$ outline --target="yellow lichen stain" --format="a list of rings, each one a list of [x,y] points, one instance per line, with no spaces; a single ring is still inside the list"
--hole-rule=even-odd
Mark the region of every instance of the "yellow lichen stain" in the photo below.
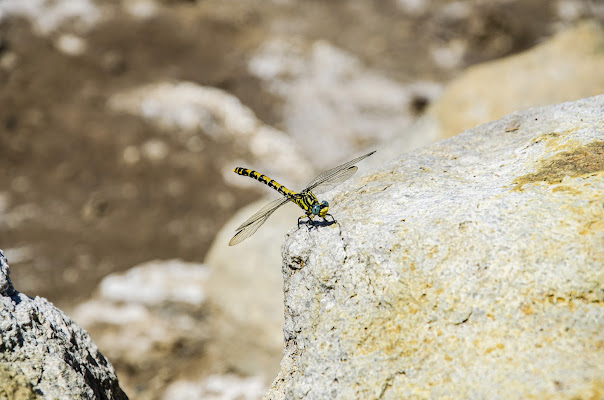
[[[426,309],[415,301],[423,293],[427,293],[422,283],[412,295],[397,288],[390,288],[391,292],[383,293],[386,306],[377,307],[373,310],[371,320],[360,330],[348,330],[344,333],[346,342],[351,346],[351,351],[358,355],[379,353],[383,356],[398,358],[412,354],[425,347],[432,347],[437,334],[434,330],[421,334],[426,317]],[[355,314],[343,318],[354,318],[359,315]],[[429,292],[426,297],[430,297],[434,294]],[[410,288],[405,285],[406,290]]]
[[[588,398],[591,400],[596,400],[604,398],[604,380],[596,380],[593,384],[591,390],[591,397]]]
[[[410,315],[417,314],[420,310],[420,308],[418,307],[410,306],[408,310],[408,314],[412,314]]]
[[[542,160],[538,168],[536,173],[529,174],[516,178],[513,183],[518,185],[513,189],[517,191],[522,191],[525,184],[544,182],[550,184],[557,184],[561,183],[564,177],[568,176],[572,178],[584,177],[604,171],[604,141],[595,141],[585,145],[576,146],[573,150],[559,153],[547,159]]]
[[[581,191],[571,187],[569,186],[561,185],[552,189],[553,192],[564,192],[570,194],[577,195],[581,195],[582,193]]]
[[[33,383],[29,377],[25,376],[19,368],[10,364],[1,363],[0,366],[0,399],[12,399],[35,400],[44,398],[34,389]]]
[[[534,311],[532,307],[531,304],[523,303],[520,309],[523,314],[527,315],[531,315],[535,312]]]
[[[596,379],[589,383],[586,382],[586,385],[571,391],[567,391],[567,392],[563,398],[567,398],[573,400],[602,400],[604,397],[604,379]],[[549,393],[546,395],[541,395],[536,398],[543,399],[557,399],[562,398],[558,395],[553,396]]]
[[[571,311],[575,311],[577,310],[577,306],[573,299],[570,299],[568,303],[569,310]]]
[[[579,232],[580,235],[585,235],[596,232],[604,232],[604,218],[600,218],[600,219],[591,220],[586,222],[583,227]]]
[[[548,146],[550,146],[550,147],[555,144],[557,145],[558,143],[557,139],[561,137],[561,134],[557,132],[551,132],[549,133],[543,134],[537,137],[532,140],[532,144],[536,144],[541,142],[546,141]],[[571,132],[566,132],[569,133]]]
[[[377,351],[381,351],[387,354],[394,354],[407,351],[412,352],[414,348],[418,348],[418,344],[416,340],[410,340],[402,341],[406,335],[402,332],[404,329],[399,322],[387,320],[384,316],[377,322],[367,327],[359,339],[361,339],[356,346],[355,353],[360,354],[368,354]]]
[[[503,350],[505,347],[506,346],[502,343],[500,343],[492,347],[490,347],[485,350],[485,354],[488,354],[496,350]]]
[[[567,299],[563,297],[554,295],[555,294],[550,294],[546,296],[546,300],[549,304],[556,305],[566,305],[567,301]]]
[[[435,258],[437,254],[438,256],[439,250],[439,246],[435,245],[434,245],[426,252],[426,256],[430,258]]]
[[[540,305],[551,305],[563,307],[568,307],[571,311],[576,310],[579,304],[596,304],[604,306],[604,298],[601,297],[599,289],[594,291],[588,290],[590,291],[580,292],[571,291],[562,295],[550,294],[540,297],[532,298],[531,301],[538,309]]]

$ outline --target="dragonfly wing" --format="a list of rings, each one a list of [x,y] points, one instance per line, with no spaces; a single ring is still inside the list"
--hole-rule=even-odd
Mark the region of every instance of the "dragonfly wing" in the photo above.
[[[268,218],[271,214],[268,214],[263,217],[246,226],[234,235],[234,237],[229,241],[229,246],[233,246],[239,243],[253,235],[259,228]]]
[[[314,191],[321,184],[332,180],[332,178],[337,182],[334,186],[340,183],[349,178],[357,171],[355,169],[347,174],[349,175],[344,174],[345,178],[341,180],[341,178],[338,174],[345,170],[348,170],[360,161],[376,152],[374,151],[354,159],[348,162],[323,172],[313,179],[307,186],[303,191]],[[329,190],[324,190],[321,192],[325,192]],[[339,178],[340,180],[336,179]]]
[[[240,230],[253,223],[257,220],[263,218],[266,214],[270,215],[278,208],[290,200],[287,198],[279,198],[267,204],[238,227],[237,226],[236,230]]]
[[[315,194],[321,194],[329,191],[351,177],[359,169],[355,165],[339,172],[332,176],[328,179],[322,182],[316,184],[316,186],[311,190]]]
[[[270,216],[278,208],[289,201],[289,199],[286,198],[282,199],[278,199],[269,203],[236,229],[239,230],[229,242],[229,246],[233,246],[252,236],[259,228]]]

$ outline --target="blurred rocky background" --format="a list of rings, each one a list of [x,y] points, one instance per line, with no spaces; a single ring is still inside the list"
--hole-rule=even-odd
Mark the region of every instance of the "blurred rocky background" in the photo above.
[[[271,192],[256,182],[231,173],[236,165],[254,168],[297,190],[316,173],[372,148],[382,149],[371,162],[382,162],[412,149],[520,109],[604,93],[604,2],[595,0],[391,0],[387,1],[195,0],[0,0],[0,245],[9,260],[14,287],[27,295],[46,297],[88,330],[104,355],[113,363],[125,392],[133,399],[260,399],[278,372],[282,348],[282,288],[279,243],[299,212],[270,222],[251,240],[233,249],[226,246],[235,226],[260,207],[260,202],[238,213],[238,209]]]

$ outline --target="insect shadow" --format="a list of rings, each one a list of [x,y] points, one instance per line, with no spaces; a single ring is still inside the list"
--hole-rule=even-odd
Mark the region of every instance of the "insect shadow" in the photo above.
[[[309,231],[313,229],[313,228],[317,229],[320,227],[325,227],[333,225],[337,223],[337,221],[329,214],[327,215],[333,218],[330,220],[325,219],[321,220],[316,220],[303,217],[304,219],[301,218],[298,222],[298,227],[305,225],[308,229]]]

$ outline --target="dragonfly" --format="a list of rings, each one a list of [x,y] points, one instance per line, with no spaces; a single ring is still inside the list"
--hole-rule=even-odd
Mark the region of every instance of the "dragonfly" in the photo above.
[[[233,170],[236,174],[253,178],[265,184],[280,193],[283,197],[270,202],[239,226],[236,230],[238,231],[230,241],[228,245],[233,246],[240,243],[254,234],[277,209],[289,202],[296,203],[306,214],[298,218],[298,226],[303,218],[309,218],[306,222],[313,223],[313,218],[320,217],[327,223],[327,215],[332,218],[331,224],[336,222],[333,216],[328,214],[329,206],[328,202],[324,200],[320,202],[316,195],[327,192],[351,177],[359,169],[355,164],[375,153],[373,151],[364,155],[321,173],[317,176],[300,192],[292,191],[274,180],[254,170],[238,167]]]

